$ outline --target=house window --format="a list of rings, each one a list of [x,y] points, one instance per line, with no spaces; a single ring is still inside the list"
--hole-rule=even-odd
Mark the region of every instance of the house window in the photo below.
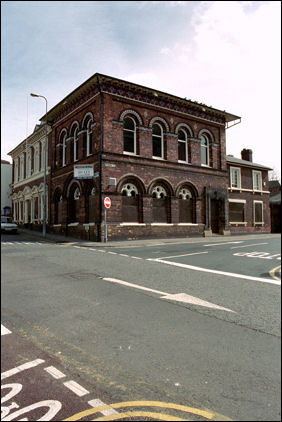
[[[253,189],[258,191],[262,191],[262,178],[261,171],[253,171]]]
[[[229,222],[232,223],[236,223],[245,222],[245,201],[243,202],[235,202],[231,201],[233,202],[229,202]]]
[[[131,118],[128,117],[124,119],[123,130],[123,148],[124,152],[129,153],[136,154],[136,128],[135,121]]]
[[[263,225],[263,202],[261,201],[254,201],[253,211],[254,213],[254,225]]]
[[[178,133],[178,161],[187,163],[188,161],[188,155],[187,142],[187,138],[186,133],[182,130],[181,129]]]
[[[205,166],[209,166],[209,141],[207,136],[205,135],[201,135],[200,140],[201,138],[201,165]]]
[[[158,124],[154,124],[152,130],[153,153],[153,158],[162,158],[164,157],[163,144],[163,131],[162,127]]]
[[[230,169],[230,182],[231,188],[241,188],[241,179],[240,168],[236,168],[232,167]]]

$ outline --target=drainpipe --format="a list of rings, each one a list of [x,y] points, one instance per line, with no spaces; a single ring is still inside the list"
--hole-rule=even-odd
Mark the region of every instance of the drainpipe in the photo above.
[[[102,215],[102,208],[103,210],[102,201],[102,165],[103,143],[103,113],[104,99],[99,80],[98,76],[97,75],[98,87],[100,94],[100,148],[98,156],[99,162],[99,211],[98,232],[98,240],[101,241],[101,235]]]

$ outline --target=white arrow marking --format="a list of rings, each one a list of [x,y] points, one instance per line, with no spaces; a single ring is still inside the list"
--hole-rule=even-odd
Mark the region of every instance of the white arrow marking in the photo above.
[[[236,312],[226,308],[222,307],[212,303],[202,300],[199,298],[188,295],[186,293],[172,294],[152,289],[142,286],[131,283],[121,280],[113,278],[103,278],[103,280],[135,288],[146,291],[149,291],[154,293],[161,294],[161,299],[165,299],[172,300],[184,303],[188,303],[200,306],[208,307],[210,308],[222,310],[230,312]]]
[[[231,310],[203,300],[199,298],[192,296],[188,295],[185,293],[180,293],[178,294],[171,294],[161,297],[163,299],[167,299],[185,303],[188,303],[200,306],[202,306],[225,311],[230,312],[236,313],[237,312]]]

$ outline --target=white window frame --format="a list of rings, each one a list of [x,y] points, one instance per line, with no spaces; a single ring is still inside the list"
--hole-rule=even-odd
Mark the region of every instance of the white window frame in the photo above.
[[[252,174],[253,176],[253,190],[261,192],[262,190],[262,173],[261,171],[253,170]],[[257,177],[259,177],[259,180],[257,180],[256,181]],[[257,182],[257,181],[259,182],[259,188]]]
[[[164,143],[163,128],[160,124],[156,123],[154,123],[152,127],[152,150],[153,148],[153,137],[156,137],[161,138],[161,156],[156,156],[152,155],[152,158],[155,159],[164,159]],[[155,125],[159,126],[161,130],[161,135],[154,135],[153,132],[153,128]]]
[[[230,220],[230,215],[229,218],[229,224],[232,225],[247,225],[246,216],[246,200],[242,199],[228,199],[228,202],[231,203],[239,203],[244,204],[244,221],[242,222],[235,222]]]
[[[178,158],[178,162],[180,163],[184,163],[187,164],[188,162],[188,147],[187,136],[186,132],[182,129],[180,128],[178,131],[177,135],[179,135],[180,130],[181,131],[183,132],[185,136],[185,140],[179,139],[179,136],[178,139],[178,145],[176,146],[179,146],[179,143],[184,143],[185,145],[185,160],[179,160]],[[179,159],[179,156],[178,157]]]
[[[93,133],[92,130],[91,126],[93,123],[92,119],[91,121],[90,119],[87,125],[87,133],[86,138],[87,136],[86,143],[86,151],[87,157],[91,155],[93,154],[91,153],[90,152],[90,141],[91,137],[89,136]]]
[[[74,131],[74,159],[75,162],[78,161],[78,147],[77,149],[78,143],[78,129],[77,127]]]
[[[264,218],[263,205],[263,201],[254,200],[253,203],[253,219],[254,225],[264,225]],[[262,221],[256,221],[255,218],[255,208],[256,204],[261,204],[262,212]]]
[[[206,134],[202,134],[200,137],[201,141],[201,160],[201,166],[206,167],[210,167],[209,147],[210,142]],[[207,159],[207,163],[203,163],[202,160],[202,153],[204,147],[205,149]],[[206,141],[206,145],[202,142],[205,141]]]
[[[63,167],[66,166],[66,139],[67,135],[65,133],[63,140],[63,148],[62,165]]]
[[[129,116],[125,116],[125,120],[127,118],[132,120],[134,124],[134,130],[128,129],[124,129],[123,127],[123,132],[125,131],[134,132],[134,150],[133,152],[127,151],[126,152],[123,148],[123,154],[130,155],[136,155],[136,124],[135,120],[131,117]],[[123,146],[124,148],[124,145]]]
[[[239,167],[230,167],[230,185],[231,189],[241,189],[241,168]],[[233,182],[235,182],[235,175],[237,172],[237,185]]]

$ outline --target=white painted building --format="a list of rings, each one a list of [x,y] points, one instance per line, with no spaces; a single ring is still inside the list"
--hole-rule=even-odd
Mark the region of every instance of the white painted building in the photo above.
[[[12,173],[12,165],[9,161],[3,160],[1,160],[1,215],[10,215],[11,213],[12,201],[11,195]]]

